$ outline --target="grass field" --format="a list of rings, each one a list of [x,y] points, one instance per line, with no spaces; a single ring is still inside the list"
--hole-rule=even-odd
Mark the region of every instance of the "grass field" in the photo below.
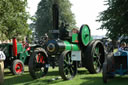
[[[12,75],[8,69],[5,69],[5,75],[4,79],[5,79],[4,85],[128,85],[128,76],[119,76],[115,78],[110,80],[107,84],[104,84],[102,81],[102,75],[101,73],[97,74],[89,74],[87,70],[84,69],[86,68],[82,68],[78,69],[78,74],[71,80],[65,81],[61,79],[55,80],[51,80],[54,78],[55,78],[59,77],[58,68],[52,69],[51,67],[49,70],[48,74],[44,77],[39,79],[33,80],[29,74],[28,69],[29,68],[25,67],[25,73],[22,75]]]

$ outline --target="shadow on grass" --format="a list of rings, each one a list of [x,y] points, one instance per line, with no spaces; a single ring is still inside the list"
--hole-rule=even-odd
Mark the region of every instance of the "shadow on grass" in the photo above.
[[[35,81],[29,82],[23,85],[49,85],[50,84],[51,85],[55,85],[61,82],[67,82],[67,80],[63,80],[63,79],[57,77],[60,77],[59,72],[60,71],[55,70],[57,71],[52,71],[48,72],[48,75],[47,73],[46,77],[34,80]],[[77,75],[89,74],[88,71],[84,70],[78,70],[78,74]],[[56,79],[57,78],[59,79]],[[56,80],[53,80],[54,79]],[[69,79],[69,81],[70,81],[70,80]]]
[[[77,74],[81,75],[85,74],[88,75],[90,73],[86,70],[79,70],[78,69]]]
[[[28,82],[33,80],[30,76],[29,74],[16,75],[8,74],[6,75],[5,73],[4,85],[11,85],[23,83]],[[10,76],[8,77],[6,79],[6,76]],[[11,78],[11,76],[12,76],[12,77]]]
[[[12,73],[10,72],[5,72],[5,74],[4,85],[12,85],[16,84],[21,85],[19,84],[24,85],[41,85],[39,84],[44,85],[46,85],[50,83],[51,84],[52,83],[61,82],[59,81],[63,79],[53,80],[51,79],[55,78],[60,77],[59,72],[57,71],[51,71],[47,73],[47,75],[39,79],[34,79],[36,80],[32,79],[32,78],[29,73],[30,72],[25,72],[24,74],[20,75],[12,75]]]
[[[52,85],[50,84],[55,85],[58,83],[62,82],[66,82],[68,81],[63,81],[65,80],[58,78],[60,79],[55,79],[58,77],[60,77],[59,72],[57,69],[53,70],[53,69],[49,71],[46,76],[42,77],[43,78],[33,80],[31,76],[30,77],[29,72],[26,72],[22,75],[16,76],[18,75],[13,75],[10,73],[5,73],[5,81],[4,85],[16,85],[14,84],[23,85]],[[102,77],[92,76],[91,77],[88,71],[83,69],[84,70],[78,70],[78,73],[75,75],[86,75],[84,74],[88,75],[80,79],[84,81],[84,80],[86,81],[80,84],[81,85],[104,85],[104,83],[102,81]],[[112,80],[105,85],[120,85],[116,83],[115,84],[117,78],[115,79],[113,80],[115,81]],[[121,79],[123,78],[119,78],[119,80],[123,81],[122,80],[126,78]],[[123,85],[125,85],[124,83]],[[53,80],[54,79],[56,80]]]
[[[104,84],[106,83],[103,83],[102,77],[90,77],[80,78],[86,81],[80,84],[81,85],[128,85],[128,75],[127,77],[123,77],[119,76],[108,80],[108,83]]]
[[[41,79],[33,80],[35,81],[25,83],[24,85],[44,85],[55,84],[61,82],[65,82],[62,80],[58,80],[50,81],[50,79],[43,79],[42,81],[42,77]]]
[[[58,71],[49,71],[51,72],[47,72],[49,73],[45,76],[41,78],[30,81],[32,82],[27,82],[23,85],[46,85],[53,84],[61,82],[63,82],[63,80],[57,77],[61,77],[60,76]],[[57,78],[59,79],[56,79]],[[56,80],[53,80],[54,79]]]

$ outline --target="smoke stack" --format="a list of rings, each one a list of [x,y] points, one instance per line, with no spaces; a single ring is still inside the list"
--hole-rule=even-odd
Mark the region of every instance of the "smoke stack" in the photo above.
[[[56,4],[53,4],[52,8],[53,16],[53,30],[59,30],[59,13],[58,4],[54,3]],[[55,35],[55,38],[58,38],[58,33],[53,34]]]

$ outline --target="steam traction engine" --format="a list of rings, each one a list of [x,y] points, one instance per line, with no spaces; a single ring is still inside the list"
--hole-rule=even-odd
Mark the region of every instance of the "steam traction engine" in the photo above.
[[[79,31],[75,29],[74,29],[70,32],[66,31],[66,29],[64,29],[60,28],[59,35],[58,34],[59,33],[54,33],[54,36],[58,36],[57,37],[53,39],[48,41],[44,46],[37,47],[34,51],[30,58],[29,63],[29,71],[31,76],[35,79],[41,77],[42,77],[47,74],[49,65],[49,63],[54,62],[56,61],[50,61],[50,58],[57,58],[58,62],[59,70],[60,76],[61,74],[62,79],[67,80],[71,79],[76,75],[77,71],[77,66],[79,66],[86,67],[91,74],[96,73],[101,71],[102,65],[104,61],[105,55],[104,51],[104,47],[102,43],[101,42],[97,40],[93,40],[91,36],[90,29],[88,26],[89,25],[82,25]],[[58,6],[59,5],[55,4],[53,6],[53,26],[55,30],[53,31],[57,31],[58,29],[58,23],[59,17],[58,10]],[[59,39],[58,37],[59,36]]]

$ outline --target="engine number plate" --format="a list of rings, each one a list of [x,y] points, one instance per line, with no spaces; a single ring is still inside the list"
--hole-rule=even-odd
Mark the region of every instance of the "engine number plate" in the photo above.
[[[71,60],[74,61],[81,61],[81,51],[72,51],[71,54]]]

